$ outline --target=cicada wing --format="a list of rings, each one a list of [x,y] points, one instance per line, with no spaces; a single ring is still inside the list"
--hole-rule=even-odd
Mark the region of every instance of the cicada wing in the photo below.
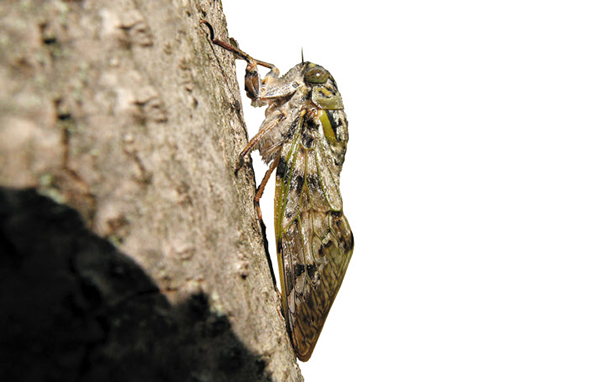
[[[299,359],[305,362],[310,358],[331,307],[343,280],[354,246],[353,236],[347,220],[343,213],[341,197],[339,193],[339,172],[332,171],[324,155],[323,146],[316,141],[326,139],[315,134],[310,140],[305,136],[315,131],[304,125],[302,129],[298,129],[293,139],[283,145],[277,174],[276,198],[275,203],[277,248],[282,288],[284,310],[294,348]],[[300,119],[299,124],[307,122]]]
[[[281,255],[284,264],[287,305],[287,318],[292,341],[298,358],[303,361],[307,361],[311,356],[334,300],[341,286],[353,249],[353,236],[346,218],[342,213],[330,211],[312,216],[302,215],[291,224],[289,229],[282,235]],[[315,235],[307,225],[311,224],[310,220],[315,217],[324,220],[329,232],[322,238]],[[304,258],[304,262],[285,261],[286,258],[293,258],[299,253]]]

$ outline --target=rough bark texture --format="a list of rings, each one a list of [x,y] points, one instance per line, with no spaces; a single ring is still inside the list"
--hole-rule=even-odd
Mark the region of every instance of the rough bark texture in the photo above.
[[[199,20],[209,19],[219,37],[226,39],[225,22],[220,1],[150,0],[30,1],[0,1],[0,274],[0,381],[302,381],[285,329],[264,248],[263,235],[252,200],[255,188],[253,169],[246,165],[236,176],[233,170],[239,153],[247,141],[232,55],[211,44]]]

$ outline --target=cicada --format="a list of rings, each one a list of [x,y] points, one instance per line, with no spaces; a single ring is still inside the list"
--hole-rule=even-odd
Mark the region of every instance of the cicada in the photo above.
[[[238,170],[245,162],[248,155],[257,148],[269,168],[254,197],[257,204],[272,172],[276,170],[275,213],[275,229],[283,308],[292,344],[298,359],[306,362],[311,356],[331,307],[340,287],[353,252],[354,242],[353,234],[344,213],[340,188],[340,174],[344,160],[348,141],[348,124],[341,96],[333,77],[324,67],[303,60],[280,78],[278,69],[274,65],[255,59],[231,44],[214,38],[212,27],[206,23],[210,28],[212,41],[246,61],[245,89],[254,106],[266,106],[265,117],[258,132],[239,155]],[[257,70],[259,65],[271,69],[262,81]]]

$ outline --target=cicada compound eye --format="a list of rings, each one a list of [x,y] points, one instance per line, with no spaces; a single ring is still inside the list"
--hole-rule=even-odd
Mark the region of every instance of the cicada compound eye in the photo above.
[[[314,67],[312,68],[311,68],[306,72],[304,77],[305,81],[311,84],[321,84],[325,83],[328,79],[329,77],[329,73],[324,69],[320,67]]]

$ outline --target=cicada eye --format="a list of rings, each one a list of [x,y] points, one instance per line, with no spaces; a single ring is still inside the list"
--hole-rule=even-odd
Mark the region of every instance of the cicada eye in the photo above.
[[[328,79],[329,77],[329,73],[324,69],[320,67],[313,67],[308,70],[305,74],[305,81],[311,84],[321,84],[325,83]]]

